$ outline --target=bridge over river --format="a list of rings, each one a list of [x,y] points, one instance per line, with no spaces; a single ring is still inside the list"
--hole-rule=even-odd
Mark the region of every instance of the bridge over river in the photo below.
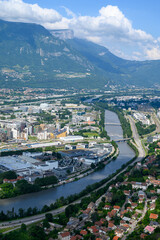
[[[117,126],[121,126],[121,124],[119,123],[114,123],[108,122],[103,124],[106,124],[104,125]]]
[[[129,140],[131,140],[131,138],[124,138],[115,140],[113,141],[117,142],[125,142]]]

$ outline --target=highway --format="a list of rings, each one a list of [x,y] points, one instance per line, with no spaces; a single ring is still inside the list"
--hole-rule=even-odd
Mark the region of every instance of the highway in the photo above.
[[[132,131],[132,135],[134,139],[136,144],[136,148],[138,149],[139,154],[138,158],[141,160],[144,156],[145,158],[145,150],[143,148],[139,135],[137,131],[137,129],[134,121],[132,117],[131,116],[127,116],[127,117],[129,120],[131,127]]]

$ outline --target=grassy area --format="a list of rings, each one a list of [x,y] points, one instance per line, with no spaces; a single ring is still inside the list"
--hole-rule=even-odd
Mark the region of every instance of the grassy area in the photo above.
[[[12,230],[18,227],[7,227],[5,228],[0,229],[0,233],[2,233],[6,232],[10,230]]]
[[[98,137],[100,135],[96,132],[86,132],[82,134],[84,135],[82,136],[87,137]]]
[[[37,137],[35,136],[29,136],[28,139],[34,141],[38,140],[37,139]]]
[[[144,140],[142,138],[141,143],[146,155],[148,154],[148,152],[145,146]]]

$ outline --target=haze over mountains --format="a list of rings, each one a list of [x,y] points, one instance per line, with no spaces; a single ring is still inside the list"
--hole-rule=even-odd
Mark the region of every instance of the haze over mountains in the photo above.
[[[50,32],[40,25],[33,24],[8,22],[0,20],[0,81],[1,87],[8,87],[13,88],[25,86],[32,87],[43,87],[64,88],[68,87],[85,88],[103,88],[110,85],[129,86],[134,85],[144,87],[155,87],[160,84],[160,60],[137,62],[139,61],[131,61],[122,59],[114,55],[106,48],[85,40],[72,38],[72,31],[68,31],[69,39],[66,39],[66,31],[57,31],[57,35],[55,35],[55,31]],[[59,37],[64,35],[64,41]]]

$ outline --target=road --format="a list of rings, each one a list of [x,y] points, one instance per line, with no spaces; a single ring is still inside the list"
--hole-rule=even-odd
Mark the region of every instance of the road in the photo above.
[[[127,116],[127,117],[129,120],[131,126],[133,138],[134,138],[136,145],[137,148],[139,153],[139,156],[138,156],[140,160],[144,157],[145,157],[145,150],[143,148],[139,135],[137,131],[137,129],[134,121],[132,117],[131,116]]]
[[[154,113],[153,112],[152,117],[156,125],[156,129],[155,133],[160,133],[160,122],[158,118],[157,117],[156,113]]]
[[[139,219],[134,221],[130,229],[127,234],[127,235],[126,235],[121,239],[124,240],[128,237],[127,236],[129,235],[134,231],[138,223],[139,222],[143,219],[147,211],[147,201],[146,199],[144,208],[142,214],[142,215]]]

